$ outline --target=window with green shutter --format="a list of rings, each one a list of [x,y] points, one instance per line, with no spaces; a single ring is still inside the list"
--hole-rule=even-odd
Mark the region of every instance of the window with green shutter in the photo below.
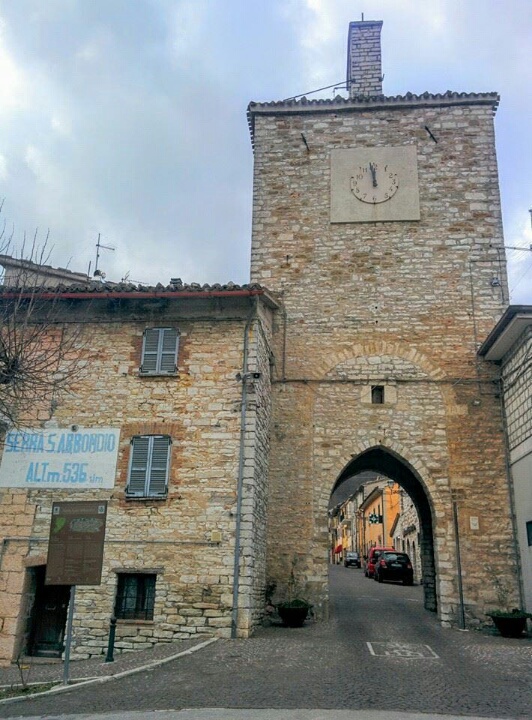
[[[173,375],[177,374],[177,360],[179,340],[179,332],[174,328],[149,328],[144,331],[140,374],[145,375]]]
[[[126,495],[130,497],[165,497],[167,493],[170,462],[171,437],[159,435],[149,436],[134,436],[131,441],[131,450]]]

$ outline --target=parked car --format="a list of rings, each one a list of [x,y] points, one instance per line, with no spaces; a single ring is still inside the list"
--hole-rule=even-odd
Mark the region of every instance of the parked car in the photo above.
[[[375,546],[370,548],[365,564],[365,576],[369,578],[375,577],[374,576],[375,565],[380,555],[384,551],[392,551],[396,550],[392,547],[382,546]]]
[[[375,565],[374,574],[374,579],[381,583],[385,581],[392,581],[401,582],[405,585],[413,585],[413,568],[409,556],[405,553],[394,551],[383,551],[380,555]]]
[[[355,551],[347,551],[344,560],[344,566],[346,567],[353,566],[361,569],[361,561],[359,553]]]

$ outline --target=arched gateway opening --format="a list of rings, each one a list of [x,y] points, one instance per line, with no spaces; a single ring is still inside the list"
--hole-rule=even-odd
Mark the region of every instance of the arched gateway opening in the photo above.
[[[418,514],[420,526],[420,540],[421,574],[423,579],[424,599],[424,605],[425,609],[435,612],[437,608],[437,602],[432,515],[430,503],[421,479],[414,469],[402,458],[392,451],[382,446],[377,446],[369,449],[355,456],[343,470],[335,482],[332,493],[336,491],[348,480],[362,473],[371,472],[387,477],[399,484],[410,497],[415,505]]]

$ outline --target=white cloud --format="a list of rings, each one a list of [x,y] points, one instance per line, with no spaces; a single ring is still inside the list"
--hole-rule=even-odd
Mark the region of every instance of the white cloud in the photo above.
[[[398,65],[394,55],[400,53],[405,66],[411,58],[410,68],[432,54],[436,45],[441,54],[451,58],[453,54],[451,48],[454,41],[451,19],[451,10],[457,4],[446,0],[431,0],[430,4],[409,0],[394,0],[393,5],[387,0],[372,0],[369,10],[364,12],[364,20],[383,20],[383,71],[387,74],[393,64]],[[290,0],[282,7],[282,13],[293,26],[305,61],[309,90],[326,86],[333,82],[343,83],[345,79],[345,60],[348,24],[362,19],[362,12],[354,16],[352,0]],[[415,42],[412,41],[412,32],[422,27],[424,32],[415,34]],[[330,90],[323,95],[330,97]],[[413,29],[405,32],[407,28]]]
[[[306,0],[307,7],[310,12],[309,21],[303,29],[303,33],[301,37],[301,43],[303,47],[313,50],[318,49],[320,45],[325,45],[336,36],[338,28],[335,21],[337,13],[332,7],[330,3],[323,2],[323,0]]]
[[[24,159],[27,165],[39,182],[51,188],[57,188],[60,184],[60,176],[50,159],[46,157],[45,153],[33,145],[29,145],[25,150]]]
[[[507,244],[509,248],[507,251],[508,269],[510,290],[510,301],[515,304],[526,303],[531,303],[530,294],[530,289],[532,286],[532,234],[531,219],[528,217],[522,220],[519,226],[515,227],[513,232],[508,234]]]
[[[102,28],[98,28],[79,48],[75,54],[76,59],[88,63],[99,62],[106,54],[110,45],[112,44],[112,37],[110,33]]]
[[[88,62],[91,62],[95,60],[100,56],[101,50],[101,46],[97,41],[91,40],[83,45],[75,54],[76,59]]]
[[[23,108],[26,103],[26,82],[24,73],[16,64],[5,45],[4,38],[4,21],[0,17],[0,114],[16,109]]]
[[[249,100],[277,100],[345,80],[347,29],[351,20],[383,20],[382,47],[385,93],[500,90],[502,102],[496,117],[499,167],[507,244],[527,246],[531,241],[522,223],[532,196],[527,159],[530,154],[530,134],[525,120],[531,115],[530,98],[530,0],[512,0],[501,14],[498,0],[372,0],[363,6],[348,0],[270,0],[260,3],[238,0],[142,0],[130,3],[105,0],[30,0],[1,3],[3,24],[0,33],[0,151],[6,161],[0,166],[0,197],[6,197],[5,211],[18,229],[50,226],[55,264],[64,264],[71,256],[74,268],[85,268],[93,257],[97,235],[118,248],[104,259],[109,278],[120,278],[129,270],[134,279],[155,281],[173,276],[204,282],[248,280],[253,157],[244,113]],[[508,253],[511,280],[532,297],[526,262],[530,252]],[[332,97],[333,88],[310,97]]]
[[[5,181],[8,177],[8,172],[7,161],[4,155],[0,154],[0,180]]]
[[[70,120],[67,116],[56,113],[52,115],[51,120],[51,125],[54,131],[59,135],[66,137],[70,137],[72,133],[72,129]]]
[[[183,0],[174,7],[170,33],[172,53],[175,60],[186,63],[190,61],[191,54],[195,54],[202,45],[205,35],[205,22],[207,22],[208,4],[203,0]]]

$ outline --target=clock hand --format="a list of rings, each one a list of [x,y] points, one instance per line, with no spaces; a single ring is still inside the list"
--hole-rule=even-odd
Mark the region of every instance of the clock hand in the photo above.
[[[373,187],[377,187],[376,168],[374,164],[370,163],[369,166],[372,177],[372,183]]]

